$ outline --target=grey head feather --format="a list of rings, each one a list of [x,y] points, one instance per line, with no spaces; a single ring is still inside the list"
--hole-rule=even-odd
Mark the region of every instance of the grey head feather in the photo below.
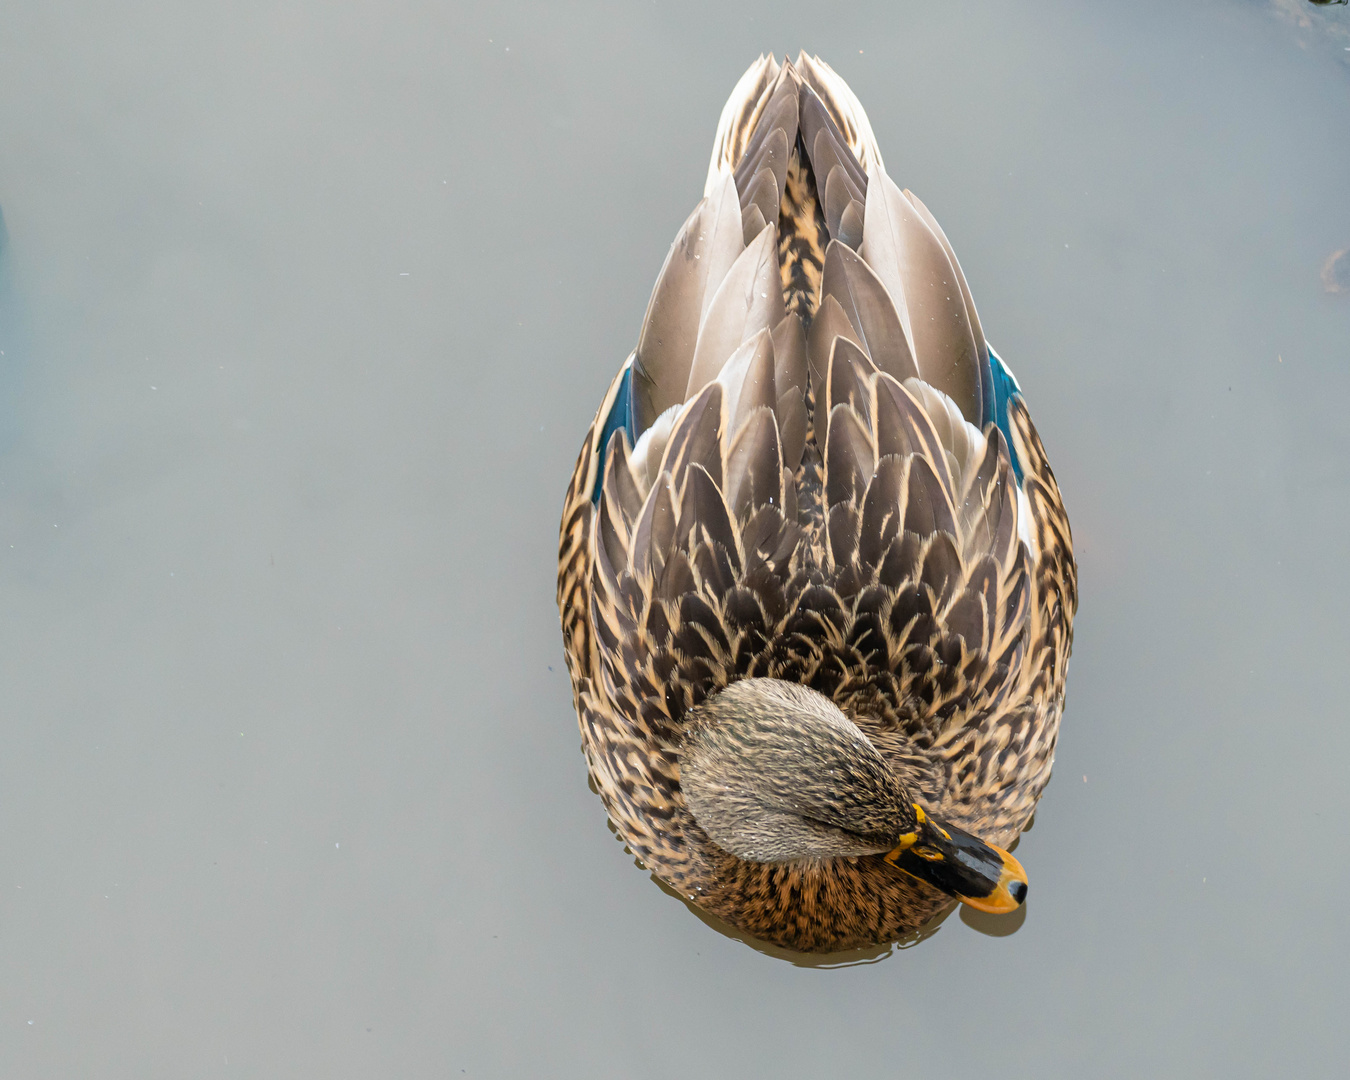
[[[826,697],[806,687],[773,679],[759,678],[736,681],[692,710],[680,749],[680,780],[683,796],[697,823],[716,844],[741,859],[767,863],[887,852],[914,823],[914,810],[899,781],[865,734]]]

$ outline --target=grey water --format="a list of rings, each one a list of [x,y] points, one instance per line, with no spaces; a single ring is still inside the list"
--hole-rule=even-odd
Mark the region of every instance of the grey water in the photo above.
[[[11,0],[0,7],[0,1072],[3,1077],[1248,1077],[1344,1075],[1347,1051],[1350,744],[1350,300],[1327,261],[1350,243],[1350,9],[1281,0],[987,3],[553,4],[350,0],[157,4]],[[988,336],[1017,373],[1060,480],[1075,532],[1082,595],[1055,776],[1017,852],[1032,882],[1025,914],[1000,920],[953,914],[915,945],[811,963],[728,934],[658,887],[613,838],[581,757],[553,601],[557,515],[582,433],[635,336],[666,247],[699,196],[721,103],[755,55],[806,48],[831,62],[865,103],[892,176],[924,198],[958,251]]]

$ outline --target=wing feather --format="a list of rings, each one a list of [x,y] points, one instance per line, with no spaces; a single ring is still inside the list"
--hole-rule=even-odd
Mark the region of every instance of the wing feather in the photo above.
[[[779,74],[779,66],[772,55],[761,55],[740,78],[723,108],[714,142],[704,195],[709,194],[724,175],[728,175],[742,156]]]
[[[727,176],[702,200],[677,234],[653,290],[639,336],[634,364],[636,413],[639,433],[646,430],[660,413],[684,401],[702,319],[720,284],[745,249],[739,203],[732,180]]]
[[[816,57],[800,53],[795,66],[802,79],[807,82],[834,119],[844,141],[867,175],[882,166],[881,154],[865,110],[853,92],[830,65]]]
[[[733,519],[738,522],[746,522],[761,505],[782,506],[782,469],[776,421],[772,409],[760,407],[748,416],[731,441],[726,458],[726,498]]]
[[[964,297],[954,269],[941,242],[925,222],[922,215],[883,171],[877,170],[868,188],[861,255],[892,297],[909,341],[919,377],[954,399],[967,419],[982,425],[984,421],[979,357]]]
[[[836,300],[848,318],[866,352],[876,366],[901,381],[919,375],[894,304],[885,286],[867,263],[859,255],[837,240],[832,240],[827,250],[824,269],[822,293]]]
[[[785,314],[777,260],[776,228],[771,224],[741,253],[718,288],[699,330],[685,396],[691,397],[718,375],[726,361],[739,346],[763,329],[771,329],[781,321]]]

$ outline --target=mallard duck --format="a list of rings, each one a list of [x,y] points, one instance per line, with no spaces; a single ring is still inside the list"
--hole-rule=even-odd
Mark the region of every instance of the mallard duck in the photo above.
[[[1006,849],[1026,825],[1050,776],[1062,710],[1076,601],[1076,567],[1062,498],[1015,377],[986,341],[967,284],[946,236],[922,201],[890,179],[861,103],[825,62],[801,54],[795,63],[762,56],[740,79],[721,116],[703,198],[679,232],[658,278],[634,349],[613,380],[584,440],[565,502],[560,541],[557,603],[589,774],[620,837],[653,874],[694,903],[759,939],[799,951],[832,951],[895,941],[956,900],[993,913],[1014,910],[1026,896],[1026,873]]]

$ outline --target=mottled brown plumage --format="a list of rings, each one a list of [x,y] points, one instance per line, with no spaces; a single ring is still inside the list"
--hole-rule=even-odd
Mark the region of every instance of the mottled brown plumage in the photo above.
[[[759,861],[733,856],[700,826],[681,787],[681,760],[715,744],[725,763],[753,719],[776,740],[764,782],[795,805],[849,804],[860,825],[841,817],[847,841],[908,827],[912,804],[995,845],[1007,846],[1025,826],[1051,773],[1077,596],[1069,522],[1040,440],[1012,378],[988,349],[956,257],[926,207],[890,182],[862,107],[826,64],[801,56],[794,65],[761,58],[743,78],[722,116],[706,191],[663,267],[635,352],[614,380],[583,444],[563,510],[557,596],[584,749],[593,780],[620,835],[652,872],[697,904],[762,939],[800,950],[833,950],[893,940],[915,929],[952,899],[869,853]],[[774,694],[740,707],[722,689],[765,678],[814,691],[842,710],[848,735],[829,754],[857,747],[854,789],[833,792],[819,756],[792,754],[792,718],[772,724]],[[737,804],[706,809],[721,781],[705,784],[703,820],[725,837]],[[710,715],[726,716],[735,738],[694,738]],[[816,829],[834,810],[802,815]],[[875,754],[892,775],[876,776]]]

